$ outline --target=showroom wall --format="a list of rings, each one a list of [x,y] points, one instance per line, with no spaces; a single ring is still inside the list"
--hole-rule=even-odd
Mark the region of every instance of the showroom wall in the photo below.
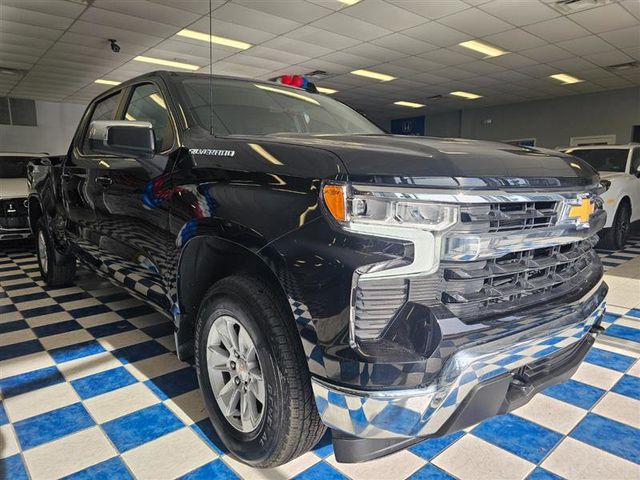
[[[86,106],[69,103],[60,103],[41,101],[36,101],[37,126],[24,126],[0,125],[0,149],[4,151],[33,152],[47,152],[53,155],[66,153],[71,139]]]
[[[536,145],[551,148],[568,145],[570,137],[615,134],[617,143],[628,143],[631,139],[632,125],[640,125],[640,88],[630,88],[590,94],[575,95],[550,99],[444,113],[427,116],[426,123],[427,135],[472,138],[495,140],[505,140],[527,138],[536,138]]]

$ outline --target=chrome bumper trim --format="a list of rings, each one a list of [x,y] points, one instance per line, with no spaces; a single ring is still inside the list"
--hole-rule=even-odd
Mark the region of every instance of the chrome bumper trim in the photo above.
[[[498,326],[485,333],[480,333],[481,339],[473,347],[461,350],[452,356],[443,367],[437,382],[423,389],[384,391],[358,391],[330,385],[317,378],[311,379],[317,407],[323,422],[329,427],[356,437],[378,439],[425,437],[435,434],[456,412],[475,386],[499,375],[511,372],[523,366],[551,355],[582,340],[596,322],[604,315],[607,286],[600,281],[591,291],[578,301],[552,309],[537,317]],[[531,328],[522,328],[527,322]]]

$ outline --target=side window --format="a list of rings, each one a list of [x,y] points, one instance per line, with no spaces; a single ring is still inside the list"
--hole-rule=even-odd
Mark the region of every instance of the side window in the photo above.
[[[156,141],[156,148],[158,152],[164,151],[171,147],[173,143],[173,131],[167,107],[163,98],[155,86],[151,84],[146,84],[135,87],[129,103],[126,110],[125,119],[131,121],[147,121],[151,123],[154,129]]]
[[[95,103],[91,116],[87,124],[84,135],[82,146],[82,152],[86,154],[91,154],[88,139],[89,126],[92,121],[105,120],[113,120],[117,108],[120,100],[120,92],[112,95]]]
[[[632,175],[636,175],[638,171],[638,167],[640,167],[640,148],[635,148],[632,155],[630,172]]]

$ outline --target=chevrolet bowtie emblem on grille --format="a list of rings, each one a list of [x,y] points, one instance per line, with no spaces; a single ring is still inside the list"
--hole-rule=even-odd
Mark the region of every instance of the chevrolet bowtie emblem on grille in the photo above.
[[[590,217],[594,212],[595,206],[592,200],[588,198],[582,198],[580,205],[576,205],[571,207],[569,211],[568,218],[573,219],[578,219],[580,223],[587,223]]]

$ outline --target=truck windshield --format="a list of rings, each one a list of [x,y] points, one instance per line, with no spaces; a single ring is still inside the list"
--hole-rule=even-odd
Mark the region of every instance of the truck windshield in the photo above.
[[[282,133],[314,134],[318,135],[343,134],[380,134],[385,133],[362,116],[342,103],[318,94],[312,94],[302,90],[274,84],[230,79],[213,79],[213,105],[211,105],[209,78],[185,78],[181,83],[188,103],[187,108],[199,124],[208,129],[213,115],[213,130],[216,135],[266,135]]]
[[[0,178],[26,178],[27,174],[27,170],[28,158],[22,157],[0,156]]]
[[[569,149],[565,153],[579,157],[591,165],[596,171],[617,172],[625,172],[629,151],[628,149]]]

